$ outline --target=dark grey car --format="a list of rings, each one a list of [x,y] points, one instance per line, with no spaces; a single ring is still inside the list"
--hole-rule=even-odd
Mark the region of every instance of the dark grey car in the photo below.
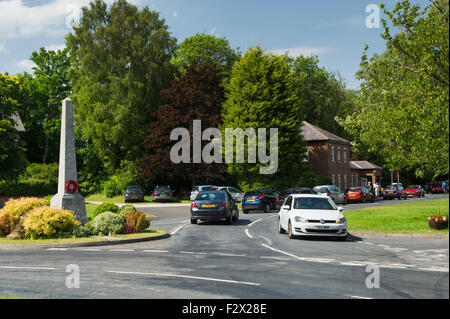
[[[128,186],[125,191],[125,203],[132,201],[143,202],[144,200],[144,195],[145,191],[142,187],[138,186]]]
[[[197,224],[198,220],[203,221],[216,221],[225,220],[227,224],[231,224],[239,219],[239,211],[231,195],[225,191],[204,191],[198,193],[195,199],[191,204],[191,224]]]

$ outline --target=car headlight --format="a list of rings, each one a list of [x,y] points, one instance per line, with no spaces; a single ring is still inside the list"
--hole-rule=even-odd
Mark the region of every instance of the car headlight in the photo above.
[[[295,219],[296,222],[301,223],[308,223],[308,220],[305,218],[299,217],[301,216],[296,216]]]
[[[346,218],[344,217],[341,218],[337,220],[336,221],[337,224],[344,224],[346,222]]]

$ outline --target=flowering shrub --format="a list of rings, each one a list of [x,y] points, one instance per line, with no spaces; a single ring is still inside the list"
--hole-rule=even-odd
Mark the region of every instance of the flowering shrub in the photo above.
[[[33,198],[29,198],[23,197],[18,199],[10,199],[0,211],[0,237],[6,236],[13,232],[20,233],[22,229],[16,229],[22,224],[20,223],[21,217],[27,216],[29,212],[35,208],[40,207],[47,205],[45,199]]]
[[[94,210],[92,217],[92,219],[94,219],[99,215],[105,212],[108,212],[119,213],[120,207],[112,203],[104,203],[100,205]]]
[[[72,235],[74,227],[80,225],[80,222],[76,220],[72,212],[73,211],[52,208],[47,206],[39,207],[32,210],[26,217],[24,224],[24,237],[33,239],[44,238],[66,237]]]
[[[447,216],[430,216],[428,219],[428,221],[448,221],[448,220]]]
[[[132,211],[130,212],[135,212],[137,211],[135,207],[132,205],[125,205],[120,208],[120,213],[126,213]]]
[[[112,212],[103,212],[96,217],[93,221],[92,225],[94,229],[100,234],[108,235],[111,234],[119,234],[123,232],[124,224],[124,219],[117,214]]]
[[[145,214],[143,212],[139,211],[131,211],[127,213],[126,212],[125,218],[124,233],[127,234],[134,233],[138,233],[142,232],[150,226],[150,222],[145,218]]]

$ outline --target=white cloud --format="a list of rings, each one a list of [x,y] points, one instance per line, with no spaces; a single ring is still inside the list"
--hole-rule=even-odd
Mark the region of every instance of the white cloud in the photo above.
[[[26,71],[32,71],[32,68],[36,66],[31,60],[22,60],[17,62],[17,66]]]
[[[72,31],[65,25],[74,18],[76,19],[81,12],[81,8],[88,5],[91,0],[54,0],[45,4],[30,6],[26,5],[23,0],[2,0],[0,3],[0,38],[18,38],[37,35],[41,34],[51,36],[60,36]],[[130,0],[130,3],[138,4],[144,0]],[[106,3],[111,4],[115,0],[105,0]]]
[[[331,48],[327,47],[315,47],[302,46],[298,47],[281,49],[270,50],[271,53],[278,55],[283,55],[287,52],[290,57],[297,57],[300,55],[308,56],[315,55],[320,55],[331,52],[332,50]]]
[[[178,17],[178,12],[177,11],[173,11],[173,15],[174,17]]]
[[[50,50],[55,51],[62,50],[66,47],[65,44],[58,45],[54,44],[50,44],[52,45],[45,46],[45,48],[48,52]]]

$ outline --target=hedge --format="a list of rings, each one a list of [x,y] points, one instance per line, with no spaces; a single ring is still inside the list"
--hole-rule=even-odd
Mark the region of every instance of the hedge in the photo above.
[[[41,197],[57,193],[57,184],[44,180],[39,180],[34,179],[30,180],[25,180],[16,182],[4,181],[0,181],[0,196],[20,197],[25,196],[37,196]]]

